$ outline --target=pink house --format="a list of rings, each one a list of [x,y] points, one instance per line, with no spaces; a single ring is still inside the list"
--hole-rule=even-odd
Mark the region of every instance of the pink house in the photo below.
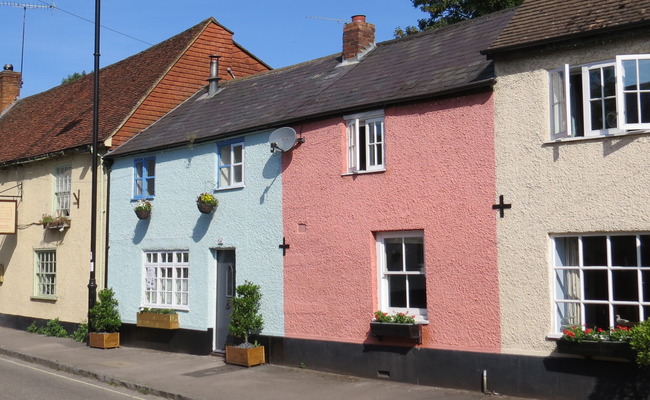
[[[410,37],[374,44],[374,26],[357,16],[344,29],[344,49],[340,68],[356,65],[333,84],[339,90],[323,94],[300,110],[307,115],[312,107],[324,110],[329,102],[329,115],[290,124],[305,141],[296,150],[284,154],[282,176],[284,237],[289,247],[284,258],[284,335],[281,362],[288,365],[302,363],[314,368],[414,382],[463,387],[461,381],[476,373],[476,365],[501,351],[499,288],[496,245],[496,220],[500,214],[492,208],[498,197],[495,187],[494,113],[492,95],[494,80],[492,64],[479,51],[489,45],[512,16],[512,10]],[[415,318],[416,326],[408,332],[385,331],[387,325],[370,324],[376,310],[391,316],[402,313]],[[452,353],[464,356],[448,359]]]

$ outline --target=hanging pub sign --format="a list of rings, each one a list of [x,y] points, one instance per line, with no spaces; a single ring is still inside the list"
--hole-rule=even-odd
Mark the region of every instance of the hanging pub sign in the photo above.
[[[17,228],[17,200],[0,200],[0,234],[16,234]]]

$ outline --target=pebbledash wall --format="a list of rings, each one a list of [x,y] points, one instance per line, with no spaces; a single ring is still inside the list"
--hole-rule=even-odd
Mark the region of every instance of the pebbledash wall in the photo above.
[[[383,376],[402,381],[481,389],[476,369],[476,357],[490,359],[489,354],[500,353],[500,323],[495,233],[495,180],[493,120],[493,106],[490,92],[385,108],[385,172],[350,175],[346,173],[346,128],[343,116],[293,127],[305,137],[305,143],[285,156],[283,171],[283,208],[285,237],[291,246],[284,259],[285,305],[285,338],[282,345],[271,346],[271,361],[288,365],[304,364],[310,367],[331,371],[343,371],[367,377]],[[422,345],[407,345],[375,338],[368,333],[373,312],[379,308],[375,235],[382,231],[420,230],[424,232],[428,323],[423,328]],[[474,354],[450,361],[449,354]],[[450,363],[440,364],[443,358]]]
[[[213,191],[216,186],[217,146],[215,142],[191,145],[138,156],[156,156],[155,195],[150,220],[138,220],[133,210],[134,157],[115,158],[111,173],[110,263],[108,286],[114,288],[120,305],[120,312],[124,323],[125,343],[136,343],[140,346],[204,354],[212,352],[212,334],[215,323],[216,263],[216,249],[236,249],[236,283],[240,284],[247,280],[261,285],[263,295],[262,309],[265,319],[264,335],[280,336],[284,333],[283,298],[282,250],[277,247],[282,241],[281,177],[280,173],[281,157],[279,153],[270,153],[268,141],[269,131],[245,136],[245,187],[237,189]],[[171,332],[157,332],[158,337],[145,336],[147,328],[135,328],[136,314],[142,305],[145,285],[144,252],[157,250],[189,250],[189,310],[179,312],[180,330]],[[197,209],[196,199],[201,192],[214,193],[220,203],[212,215],[201,214]]]

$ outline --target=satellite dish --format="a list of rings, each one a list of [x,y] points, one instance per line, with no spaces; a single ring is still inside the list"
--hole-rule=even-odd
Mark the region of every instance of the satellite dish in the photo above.
[[[293,128],[289,127],[283,127],[277,129],[272,132],[269,138],[269,141],[271,145],[271,152],[273,152],[277,149],[283,152],[291,150],[297,142],[297,136],[296,132]]]

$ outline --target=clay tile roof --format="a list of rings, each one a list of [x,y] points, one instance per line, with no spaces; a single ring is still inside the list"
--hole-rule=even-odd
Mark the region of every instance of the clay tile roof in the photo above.
[[[75,81],[17,101],[0,118],[0,164],[19,162],[42,157],[67,150],[84,148],[92,143],[93,93],[93,72]],[[210,18],[193,27],[142,52],[100,70],[100,103],[99,140],[103,141],[112,135],[185,50],[208,24],[216,21]]]
[[[486,53],[494,53],[504,51],[513,50],[575,38],[618,30],[627,29],[650,24],[650,0],[526,0],[518,9],[509,24],[487,50]]]
[[[205,98],[205,89],[109,154],[114,155],[130,154],[185,144],[189,134],[197,141],[205,141],[306,120],[336,115],[410,101],[458,93],[472,89],[489,90],[494,82],[493,64],[479,52],[494,40],[513,14],[512,9],[477,19],[403,38],[380,43],[357,64],[342,64],[339,54],[280,69],[222,83],[220,92],[211,98]]]

